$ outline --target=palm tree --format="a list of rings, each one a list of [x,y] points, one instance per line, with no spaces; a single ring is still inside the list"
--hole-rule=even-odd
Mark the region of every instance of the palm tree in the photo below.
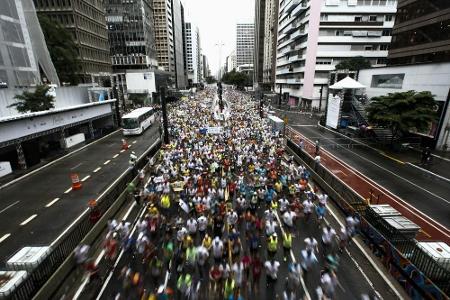
[[[406,92],[390,93],[386,95],[372,98],[370,104],[367,109],[369,122],[375,125],[389,128],[392,134],[391,143],[403,132],[414,131],[422,131],[428,129],[431,122],[435,121],[437,117],[435,97],[428,91],[419,92],[413,91]]]

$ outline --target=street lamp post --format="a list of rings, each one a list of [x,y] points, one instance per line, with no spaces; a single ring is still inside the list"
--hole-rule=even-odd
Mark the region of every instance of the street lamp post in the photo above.
[[[319,112],[320,114],[321,110],[322,102],[323,90],[324,85],[322,84],[321,83],[320,93],[319,108],[318,114]]]
[[[219,67],[218,74],[218,81],[222,80],[221,79],[222,74],[221,73],[221,60],[222,46],[226,45],[225,44],[221,42],[219,42],[214,45],[217,46],[218,46],[219,54],[219,62],[218,69]]]
[[[280,110],[281,109],[282,97],[282,85],[280,82],[279,87],[280,87],[279,96],[279,100],[278,104]]]
[[[166,105],[165,88],[163,87],[160,88],[161,105],[162,109],[163,125],[163,138],[164,144],[169,144],[169,137],[168,126],[167,109]]]

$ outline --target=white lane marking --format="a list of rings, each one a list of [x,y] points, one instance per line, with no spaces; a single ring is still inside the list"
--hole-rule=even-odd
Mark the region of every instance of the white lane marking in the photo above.
[[[80,286],[77,290],[75,294],[72,299],[75,300],[79,298],[83,291],[86,285],[88,284],[89,280],[89,276],[85,276],[85,278]],[[105,250],[102,250],[98,256],[95,261],[95,265],[98,265],[101,260],[105,254]]]
[[[8,233],[4,235],[0,238],[0,243],[1,243],[5,240],[10,236],[12,235],[9,233]]]
[[[401,202],[403,205],[403,207],[420,219],[427,223],[434,228],[446,236],[450,236],[446,231],[448,231],[447,227],[440,223],[414,207],[398,196],[388,190],[363,174],[351,166],[344,162],[343,162],[338,158],[332,154],[328,151],[324,151],[331,157],[335,159],[338,163],[347,168],[351,171],[356,175],[361,178],[368,183],[371,184],[379,189],[392,196],[394,201],[398,203]],[[301,135],[312,144],[312,141],[308,138],[302,134]],[[344,181],[340,181],[345,185],[351,189],[356,193],[352,188],[348,186]],[[442,228],[439,228],[435,225],[429,222],[430,220]],[[328,168],[325,169],[329,170]]]
[[[72,187],[71,187],[65,191],[64,194],[66,194],[70,192],[71,190],[72,192]]]
[[[307,299],[310,300],[311,300],[311,297],[304,281],[303,276],[300,276],[300,280]],[[275,215],[277,219],[279,226],[282,232],[283,236],[285,235],[285,232],[283,228],[283,223],[281,223],[279,216],[277,211],[275,211]],[[290,255],[293,262],[294,262],[295,264],[296,260],[291,247],[290,251]]]
[[[122,220],[126,221],[125,220],[127,219],[131,212],[134,207],[135,207],[136,203],[137,202],[133,202],[133,203],[130,207],[126,213],[123,217]]]
[[[110,160],[108,160],[104,162],[104,165],[106,165],[112,161]]]
[[[136,140],[135,140],[131,143],[134,144],[138,141]]]
[[[120,154],[115,154],[113,157],[113,159],[117,158],[119,155]]]
[[[82,165],[84,163],[80,163],[76,165],[73,167],[69,169],[72,170],[73,170]]]
[[[10,208],[20,202],[20,200],[17,201],[9,205],[0,211],[0,213],[2,213]]]
[[[316,125],[303,124],[300,124],[296,125],[289,125],[292,127],[316,127]]]
[[[121,151],[120,149],[120,153],[122,153],[126,151],[127,150],[122,149]]]
[[[85,181],[91,177],[91,175],[88,175],[86,176],[80,181],[84,182]]]
[[[127,147],[130,148],[134,145],[131,144]]]
[[[54,199],[46,205],[47,208],[50,207],[55,203],[60,200],[60,198],[56,198]]]
[[[99,171],[100,169],[101,171],[101,167],[97,167],[93,172],[95,173]]]
[[[406,162],[406,164],[418,169],[429,174],[438,178],[445,181],[450,182],[450,179],[445,177],[432,172],[426,169],[409,162]]]
[[[26,225],[28,223],[36,217],[37,217],[37,214],[35,214],[31,216],[25,220],[21,223],[19,224],[22,226]]]

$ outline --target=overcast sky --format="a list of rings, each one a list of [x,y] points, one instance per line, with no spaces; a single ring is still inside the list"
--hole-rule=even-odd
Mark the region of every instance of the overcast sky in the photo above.
[[[236,23],[241,22],[254,22],[254,0],[181,0],[185,9],[185,21],[193,23],[199,27],[202,51],[207,56],[212,74],[217,75],[219,60],[219,50],[217,44],[220,42],[225,44],[222,48],[221,60],[223,65],[227,56],[235,49],[235,39]]]

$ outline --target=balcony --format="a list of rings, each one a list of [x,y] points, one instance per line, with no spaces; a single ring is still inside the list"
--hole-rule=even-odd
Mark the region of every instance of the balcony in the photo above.
[[[293,10],[299,5],[301,4],[302,0],[291,0],[285,7],[284,9],[285,13],[289,13]]]
[[[296,22],[294,22],[285,27],[285,30],[284,28],[283,33],[288,34],[289,34],[297,29],[298,23]]]
[[[292,11],[291,16],[295,17],[299,15],[305,10],[308,8],[307,4],[306,4],[303,2],[302,2]]]
[[[340,27],[345,26],[356,26],[360,27],[377,26],[383,26],[384,23],[375,21],[374,22],[370,21],[363,21],[359,22],[353,21],[321,21],[320,24],[320,26],[336,26]]]

